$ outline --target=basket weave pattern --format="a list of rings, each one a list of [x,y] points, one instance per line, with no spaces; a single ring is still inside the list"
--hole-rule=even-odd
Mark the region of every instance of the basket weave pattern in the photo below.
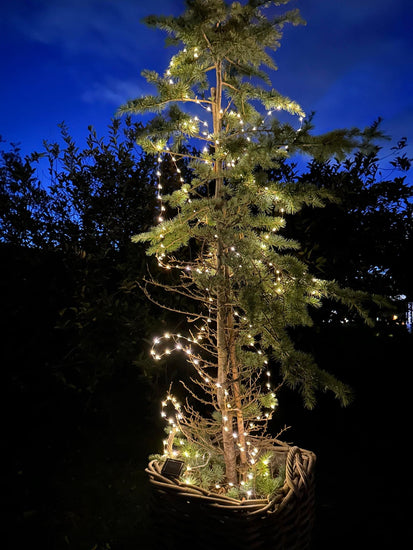
[[[314,517],[314,475],[315,455],[311,452],[297,447],[281,446],[273,449],[278,463],[284,461],[286,468],[286,478],[284,484],[271,499],[257,499],[239,500],[207,491],[198,487],[188,485],[161,475],[161,467],[157,461],[150,462],[146,470],[149,475],[152,491],[152,500],[154,525],[156,533],[162,540],[160,548],[171,549],[190,544],[201,550],[210,550],[217,546],[240,550],[256,550],[265,548],[275,550],[307,550],[310,546],[311,531]]]

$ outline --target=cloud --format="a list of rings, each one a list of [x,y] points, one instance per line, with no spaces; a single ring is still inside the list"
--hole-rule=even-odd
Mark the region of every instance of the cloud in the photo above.
[[[149,45],[140,38],[140,33],[145,31],[141,19],[154,11],[158,13],[180,13],[183,3],[178,0],[158,0],[155,7],[152,3],[132,0],[30,0],[26,3],[13,3],[4,10],[4,16],[12,26],[30,40],[40,43],[57,46],[71,55],[90,53],[102,57],[132,59]],[[148,40],[154,42],[158,39],[154,36]]]
[[[111,104],[118,106],[129,100],[140,96],[143,94],[143,90],[137,85],[136,81],[115,79],[111,78],[106,80],[105,82],[94,82],[91,87],[82,94],[81,99],[87,103],[94,103],[98,102],[102,103]]]

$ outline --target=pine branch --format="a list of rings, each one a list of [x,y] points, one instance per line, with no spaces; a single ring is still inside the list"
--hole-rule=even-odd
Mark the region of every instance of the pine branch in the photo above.
[[[163,76],[153,71],[144,71],[144,76],[157,90],[156,94],[132,100],[119,109],[120,113],[160,112],[138,134],[138,143],[145,151],[156,154],[161,167],[161,155],[188,161],[185,179],[180,176],[180,184],[163,195],[161,177],[158,172],[157,197],[162,215],[158,226],[133,238],[135,242],[148,243],[147,254],[156,256],[160,267],[180,274],[179,283],[166,284],[151,277],[136,283],[151,302],[169,311],[185,315],[192,328],[185,342],[192,342],[184,350],[194,370],[191,387],[183,381],[184,387],[192,398],[212,410],[212,415],[203,417],[186,402],[184,415],[177,407],[165,453],[172,453],[177,429],[181,430],[189,453],[197,449],[209,456],[198,472],[199,483],[209,484],[225,461],[227,481],[237,485],[256,462],[257,456],[276,440],[265,433],[276,405],[276,397],[270,379],[266,379],[268,359],[272,356],[284,383],[300,392],[307,407],[313,408],[318,392],[331,391],[344,406],[350,400],[350,390],[332,375],[319,368],[311,355],[296,348],[290,334],[291,327],[312,325],[311,311],[331,299],[337,300],[370,322],[366,305],[371,296],[313,277],[307,265],[300,260],[300,244],[284,232],[292,216],[305,207],[321,208],[335,199],[332,193],[318,185],[310,185],[285,176],[285,159],[294,154],[309,154],[313,159],[342,158],[350,152],[370,148],[379,133],[378,127],[367,130],[343,129],[314,136],[311,116],[307,120],[300,105],[271,87],[267,68],[276,68],[272,54],[279,46],[284,24],[303,24],[297,9],[267,19],[262,10],[268,4],[262,0],[227,3],[222,0],[188,0],[187,9],[181,17],[148,17],[146,23],[167,31],[173,44],[179,47]],[[151,294],[149,286],[172,293],[201,307],[196,313],[158,302]],[[296,118],[291,124],[280,122],[277,117],[282,110]],[[200,154],[179,149],[195,143],[205,146]],[[169,346],[163,351],[151,350],[157,360],[170,352]],[[165,219],[172,208],[174,212],[172,219]],[[281,0],[274,5],[288,4],[288,0]]]

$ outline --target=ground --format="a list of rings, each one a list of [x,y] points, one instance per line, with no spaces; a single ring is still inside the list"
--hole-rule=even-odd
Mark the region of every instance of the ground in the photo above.
[[[9,491],[7,528],[8,548],[17,550],[36,547],[46,550],[149,550],[151,546],[151,515],[148,484],[144,470],[149,453],[158,450],[163,435],[156,398],[157,390],[131,369],[123,379],[111,383],[87,410],[78,411],[76,397],[56,387],[16,389],[8,408],[4,455],[9,463],[4,471]],[[347,337],[331,340],[324,353],[334,349],[339,370],[354,384],[355,400],[346,410],[328,396],[322,396],[315,411],[304,411],[298,397],[289,390],[282,390],[279,420],[293,426],[285,435],[285,440],[313,450],[317,455],[317,519],[314,531],[314,550],[347,549],[356,543],[367,548],[397,548],[407,519],[407,510],[404,506],[409,467],[406,463],[408,392],[407,384],[401,384],[412,344],[412,335],[375,338],[372,333],[347,332]]]

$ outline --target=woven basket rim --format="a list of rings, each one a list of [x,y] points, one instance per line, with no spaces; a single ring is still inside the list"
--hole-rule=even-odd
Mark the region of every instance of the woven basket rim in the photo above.
[[[151,484],[160,491],[166,491],[188,499],[200,501],[205,504],[220,509],[238,511],[249,516],[264,515],[278,511],[285,507],[292,498],[297,497],[308,491],[316,458],[315,454],[311,451],[282,443],[273,446],[273,452],[286,454],[286,478],[282,487],[271,498],[247,499],[240,500],[195,486],[186,484],[175,478],[164,477],[161,473],[160,461],[154,460],[150,461],[145,471],[148,473]]]

